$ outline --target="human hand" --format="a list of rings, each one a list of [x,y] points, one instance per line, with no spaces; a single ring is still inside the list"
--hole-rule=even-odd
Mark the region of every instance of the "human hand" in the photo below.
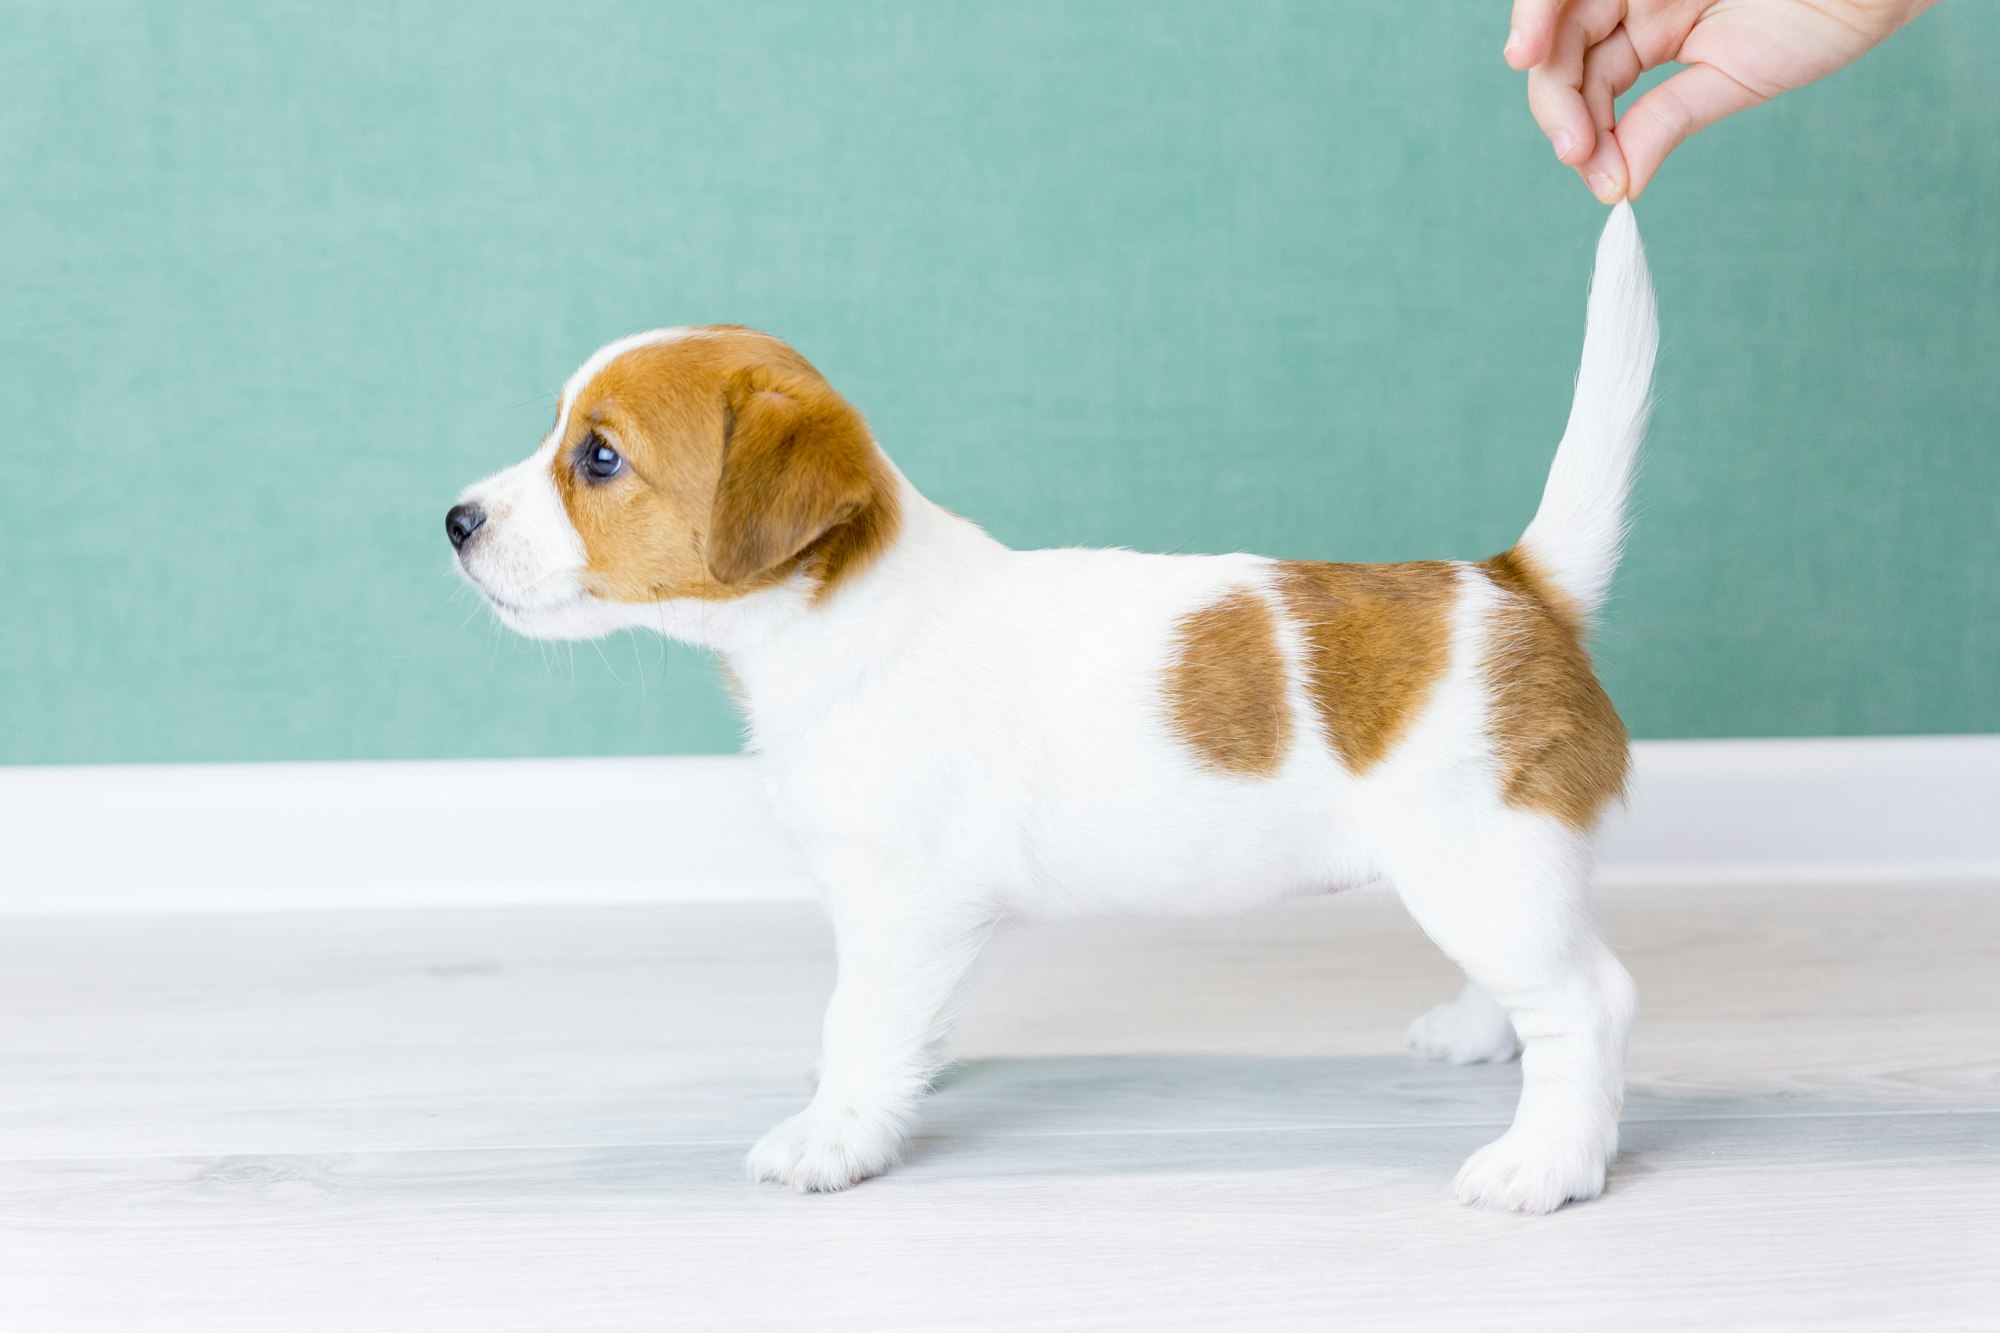
[[[1810,83],[1857,59],[1936,0],[1514,0],[1512,29],[1504,53],[1509,66],[1527,72],[1529,107],[1563,162],[1574,167],[1597,198],[1606,203],[1640,196],[1667,155],[1690,135],[1727,115]],[[1686,67],[1640,96],[1620,117],[1613,104],[1647,70],[1671,61]]]

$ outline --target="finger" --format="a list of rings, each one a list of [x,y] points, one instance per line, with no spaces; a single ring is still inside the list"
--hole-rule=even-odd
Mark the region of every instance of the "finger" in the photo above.
[[[1543,65],[1528,71],[1527,82],[1529,107],[1533,116],[1548,137],[1559,160],[1573,166],[1584,162],[1596,145],[1595,128],[1588,109],[1578,88],[1551,75]]]
[[[1635,83],[1641,71],[1641,60],[1622,25],[1588,51],[1583,68],[1581,93],[1597,136],[1592,152],[1576,169],[1594,196],[1604,203],[1612,203],[1625,196],[1629,183],[1629,172],[1620,144],[1612,132],[1616,119],[1615,99]]]
[[[1530,107],[1551,141],[1559,160],[1574,166],[1583,163],[1597,147],[1598,126],[1581,96],[1588,50],[1617,30],[1624,0],[1572,0],[1558,16],[1550,48],[1544,60],[1528,73]]]
[[[1558,14],[1548,53],[1543,60],[1567,81],[1573,83],[1579,81],[1584,58],[1589,48],[1606,39],[1622,23],[1628,0],[1566,0]]]
[[[1556,17],[1561,7],[1561,0],[1515,0],[1508,40],[1503,54],[1509,65],[1516,70],[1524,71],[1540,63],[1545,57],[1552,44]]]
[[[1635,199],[1643,192],[1667,155],[1690,135],[1726,116],[1767,99],[1708,65],[1691,65],[1646,92],[1627,109],[1614,132],[1629,174],[1627,196]]]

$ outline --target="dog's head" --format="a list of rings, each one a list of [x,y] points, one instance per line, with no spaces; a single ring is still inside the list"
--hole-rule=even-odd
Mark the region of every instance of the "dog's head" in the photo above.
[[[778,339],[736,326],[659,330],[613,343],[594,354],[565,385],[554,428],[531,457],[468,488],[445,520],[462,571],[512,629],[539,638],[589,638],[626,626],[665,623],[649,617],[659,603],[722,603],[795,582],[821,598],[881,549],[895,533],[896,481],[860,416],[804,358]]]

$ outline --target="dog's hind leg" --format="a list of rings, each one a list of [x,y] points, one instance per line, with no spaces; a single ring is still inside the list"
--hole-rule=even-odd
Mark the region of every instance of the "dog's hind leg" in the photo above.
[[[1455,1000],[1434,1007],[1413,1022],[1408,1031],[1409,1046],[1424,1058],[1460,1065],[1513,1060],[1520,1051],[1520,1042],[1505,1009],[1479,983],[1468,980]]]
[[[1632,981],[1602,939],[1587,902],[1591,854],[1587,840],[1551,820],[1506,811],[1447,827],[1441,824],[1396,851],[1389,874],[1418,924],[1500,1008],[1523,1044],[1521,1096],[1509,1131],[1470,1157],[1457,1176],[1455,1191],[1464,1202],[1538,1214],[1602,1193],[1608,1161],[1616,1154],[1626,1038],[1636,1005]]]

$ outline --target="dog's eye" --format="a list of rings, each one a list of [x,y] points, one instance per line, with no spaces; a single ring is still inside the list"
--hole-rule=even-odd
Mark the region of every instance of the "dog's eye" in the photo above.
[[[624,462],[620,454],[600,437],[593,435],[584,442],[580,457],[581,466],[585,473],[594,480],[603,481],[615,477],[623,468]]]

